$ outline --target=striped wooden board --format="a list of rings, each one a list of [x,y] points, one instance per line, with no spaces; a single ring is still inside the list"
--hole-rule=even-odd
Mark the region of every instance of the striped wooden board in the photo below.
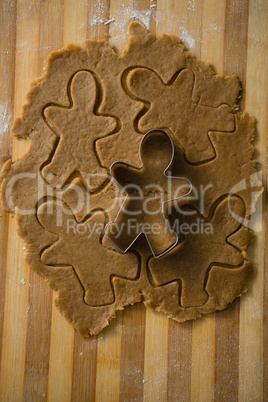
[[[0,401],[7,401],[158,401],[257,401],[268,400],[267,343],[268,329],[264,319],[267,314],[267,238],[267,206],[264,195],[251,222],[256,231],[256,240],[250,248],[250,256],[256,269],[246,295],[232,304],[227,310],[190,322],[179,324],[138,304],[124,310],[100,335],[85,341],[59,313],[52,302],[55,296],[40,277],[30,270],[24,261],[24,245],[16,233],[15,218],[2,211],[0,221],[0,359]],[[71,41],[80,42],[87,38],[102,38],[109,34],[114,46],[121,48],[125,38],[125,26],[129,18],[138,17],[155,33],[172,33],[180,36],[192,54],[211,63],[219,74],[238,74],[244,89],[241,105],[257,118],[256,155],[263,166],[261,172],[264,183],[266,179],[268,105],[267,45],[268,4],[265,0],[59,0],[0,0],[0,142],[1,164],[11,156],[15,158],[24,153],[28,146],[27,142],[12,139],[9,130],[12,119],[20,114],[25,95],[33,78],[41,75],[46,55]]]

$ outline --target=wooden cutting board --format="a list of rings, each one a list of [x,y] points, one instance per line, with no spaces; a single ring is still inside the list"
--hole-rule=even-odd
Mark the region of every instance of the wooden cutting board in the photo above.
[[[52,302],[55,296],[42,279],[28,268],[24,260],[24,245],[16,233],[15,218],[1,211],[0,226],[0,401],[7,401],[158,401],[257,401],[268,400],[267,375],[267,324],[264,320],[267,309],[267,221],[267,202],[264,195],[251,222],[256,231],[256,239],[249,252],[255,268],[255,273],[249,285],[249,292],[227,309],[189,323],[179,324],[139,304],[125,309],[99,336],[85,341],[59,313]],[[103,38],[109,34],[113,44],[120,50],[126,37],[126,23],[131,17],[139,18],[156,34],[171,33],[179,36],[195,57],[208,60],[220,74],[238,74],[244,89],[241,106],[257,118],[256,155],[262,165],[259,170],[265,184],[266,177],[268,104],[267,48],[268,4],[266,0],[94,0],[0,0],[0,140],[1,164],[12,155],[13,160],[27,151],[27,141],[12,140],[9,129],[13,118],[19,115],[31,82],[36,77],[41,75],[46,55],[71,41],[80,42],[87,38]]]

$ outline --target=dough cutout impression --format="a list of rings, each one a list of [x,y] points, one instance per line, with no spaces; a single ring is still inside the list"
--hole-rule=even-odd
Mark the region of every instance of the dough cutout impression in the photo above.
[[[79,172],[87,186],[92,190],[99,187],[107,176],[107,172],[103,167],[99,166],[99,162],[94,150],[94,142],[99,138],[103,137],[112,132],[116,126],[116,122],[114,118],[106,116],[100,116],[94,109],[96,105],[97,89],[97,83],[96,79],[92,73],[88,71],[80,71],[73,75],[68,83],[68,95],[70,104],[67,108],[59,105],[52,105],[45,107],[43,111],[47,124],[53,129],[59,133],[59,141],[51,160],[43,169],[44,176],[49,183],[57,188],[61,188],[72,173]]]
[[[4,210],[15,213],[19,233],[26,245],[26,259],[31,268],[36,270],[57,293],[56,304],[61,312],[83,336],[97,335],[124,306],[142,301],[146,306],[162,312],[177,321],[189,320],[214,311],[226,308],[228,304],[247,290],[247,282],[252,269],[245,250],[253,238],[246,225],[263,189],[256,172],[256,161],[252,160],[254,131],[254,118],[246,112],[240,113],[238,103],[240,85],[237,76],[222,77],[216,74],[208,64],[190,57],[177,37],[166,35],[158,37],[152,34],[138,21],[130,21],[129,34],[125,49],[118,55],[107,40],[99,41],[87,40],[83,47],[72,44],[50,55],[43,76],[33,82],[21,116],[15,120],[12,131],[16,137],[27,139],[30,144],[28,152],[16,160],[7,160],[1,172],[1,199]],[[114,225],[120,227],[120,231],[112,234]]]
[[[130,165],[123,162],[115,162],[111,168],[111,173],[127,194],[115,221],[108,223],[105,229],[105,234],[114,245],[120,250],[125,253],[129,250],[141,233],[145,235],[151,250],[154,257],[160,257],[176,245],[178,241],[178,235],[171,229],[166,215],[167,209],[171,210],[171,203],[190,193],[191,189],[191,184],[189,180],[178,177],[174,177],[168,170],[172,162],[174,155],[174,147],[172,141],[166,132],[162,130],[152,130],[143,137],[140,147],[140,157],[142,164],[139,168]]]
[[[104,248],[101,243],[101,235],[104,227],[105,217],[102,212],[97,212],[84,222],[78,223],[70,210],[70,215],[64,211],[64,206],[57,202],[51,201],[41,204],[37,212],[37,216],[40,223],[44,228],[58,237],[58,240],[50,246],[42,251],[41,256],[41,261],[48,265],[56,267],[71,264],[84,290],[84,302],[90,306],[99,306],[114,303],[114,294],[111,282],[111,277],[116,275],[130,279],[135,279],[138,273],[137,257],[130,252],[127,257]],[[83,259],[79,258],[83,254]],[[85,260],[89,264],[84,264]]]

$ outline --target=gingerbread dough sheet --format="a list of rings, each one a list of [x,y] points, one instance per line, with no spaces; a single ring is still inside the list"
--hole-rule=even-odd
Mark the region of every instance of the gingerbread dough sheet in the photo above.
[[[124,50],[118,55],[107,41],[86,41],[83,48],[73,44],[50,55],[43,76],[33,82],[21,117],[14,122],[13,135],[29,140],[29,151],[19,159],[6,162],[1,173],[1,200],[5,209],[16,214],[19,233],[26,243],[27,261],[58,293],[56,304],[64,315],[84,337],[99,333],[123,306],[143,301],[146,306],[163,312],[177,321],[185,321],[223,308],[247,290],[247,280],[252,270],[245,250],[253,237],[247,228],[247,220],[254,211],[256,202],[263,189],[256,173],[256,161],[252,160],[254,129],[254,118],[247,113],[239,112],[238,102],[240,87],[238,78],[234,76],[222,77],[215,74],[208,64],[188,56],[178,38],[166,35],[155,37],[138,20],[129,23],[129,36]]]

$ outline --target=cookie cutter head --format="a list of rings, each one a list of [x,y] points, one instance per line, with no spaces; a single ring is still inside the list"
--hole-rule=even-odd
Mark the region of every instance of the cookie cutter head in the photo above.
[[[115,247],[123,254],[127,252],[133,245],[136,241],[143,233],[149,246],[151,252],[154,258],[158,258],[162,256],[167,253],[177,245],[179,238],[177,233],[169,227],[169,223],[165,215],[165,204],[178,200],[189,195],[192,190],[192,183],[188,179],[183,177],[177,176],[168,175],[167,173],[173,161],[175,151],[173,142],[169,134],[165,130],[161,129],[152,129],[147,132],[143,137],[140,143],[139,150],[139,157],[141,161],[141,166],[137,167],[130,164],[126,162],[120,160],[113,163],[110,168],[110,173],[113,178],[117,184],[126,195],[114,220],[107,223],[104,229],[104,234]],[[133,169],[140,170],[144,167],[144,163],[142,157],[142,147],[146,138],[153,133],[162,133],[169,139],[171,147],[171,157],[167,167],[163,171],[164,176],[169,179],[180,179],[186,181],[189,185],[189,189],[187,193],[175,198],[171,198],[167,200],[162,202],[162,206],[161,208],[163,217],[166,227],[168,231],[175,235],[176,239],[174,243],[160,254],[156,254],[151,244],[148,236],[146,232],[140,231],[137,235],[129,244],[126,248],[120,248],[111,238],[107,233],[109,225],[117,222],[118,218],[122,212],[125,204],[127,200],[130,196],[122,185],[117,181],[112,172],[114,166],[119,163],[125,166]]]

